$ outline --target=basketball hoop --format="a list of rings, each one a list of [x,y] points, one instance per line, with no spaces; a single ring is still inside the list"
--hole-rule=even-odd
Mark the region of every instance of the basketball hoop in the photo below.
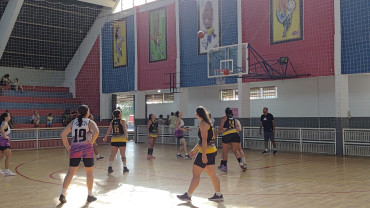
[[[217,75],[215,76],[220,75],[229,75],[230,71],[229,69],[214,69],[214,75]]]

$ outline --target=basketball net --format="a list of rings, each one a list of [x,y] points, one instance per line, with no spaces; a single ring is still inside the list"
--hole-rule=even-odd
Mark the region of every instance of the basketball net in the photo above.
[[[225,83],[225,77],[217,77],[216,80],[216,85],[224,85]]]

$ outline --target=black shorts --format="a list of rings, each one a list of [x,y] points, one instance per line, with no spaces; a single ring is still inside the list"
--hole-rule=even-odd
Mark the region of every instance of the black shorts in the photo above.
[[[3,151],[7,149],[11,149],[11,147],[9,146],[0,146],[0,151]]]
[[[70,158],[70,162],[69,166],[72,167],[78,167],[80,163],[81,159],[82,159],[85,167],[93,167],[94,165],[94,158],[74,158]]]
[[[202,158],[202,153],[198,153],[196,158],[194,162],[194,165],[198,166],[202,168],[204,168],[208,165],[215,165],[215,161],[217,153],[218,152],[214,152],[214,153],[207,154],[207,156],[208,162],[205,164],[203,163]]]
[[[185,137],[183,136],[177,136],[178,141],[179,140]]]
[[[125,147],[126,146],[126,142],[111,142],[111,146],[120,147]]]
[[[232,133],[222,136],[222,143],[228,144],[231,143],[239,143],[241,142],[240,138],[239,133]]]
[[[274,136],[273,132],[264,132],[264,141],[267,142],[270,140],[272,142],[276,141],[274,140]]]

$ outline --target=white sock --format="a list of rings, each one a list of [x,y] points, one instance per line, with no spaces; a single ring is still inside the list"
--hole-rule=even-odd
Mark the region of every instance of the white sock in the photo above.
[[[266,153],[268,150],[269,149],[265,149]]]
[[[190,154],[186,153],[185,153],[186,156]]]
[[[216,192],[217,197],[218,196],[221,196],[222,195],[221,192]]]
[[[61,194],[64,196],[66,196],[66,189],[64,188],[62,188],[62,190]]]
[[[101,157],[100,154],[95,155],[98,157],[96,158],[100,158]]]
[[[177,153],[177,155],[181,155],[181,153]]]
[[[276,150],[276,148],[273,149]]]
[[[126,160],[125,162],[122,158],[123,167],[127,167]]]
[[[243,156],[242,161],[244,163],[246,163],[245,158]]]
[[[192,194],[188,192],[187,191],[187,195],[190,197],[192,197]]]
[[[88,195],[91,196],[92,196],[92,190],[88,190]]]
[[[5,172],[9,172],[11,170],[7,169],[6,168]]]
[[[109,167],[112,167],[112,162],[114,161],[109,161]]]

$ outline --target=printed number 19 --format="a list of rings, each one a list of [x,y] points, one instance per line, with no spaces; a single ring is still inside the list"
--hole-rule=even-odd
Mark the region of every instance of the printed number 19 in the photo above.
[[[75,137],[74,142],[82,142],[86,140],[86,129],[80,129],[78,132],[78,129],[75,129]],[[77,140],[77,136],[79,138],[83,138],[78,140]]]

